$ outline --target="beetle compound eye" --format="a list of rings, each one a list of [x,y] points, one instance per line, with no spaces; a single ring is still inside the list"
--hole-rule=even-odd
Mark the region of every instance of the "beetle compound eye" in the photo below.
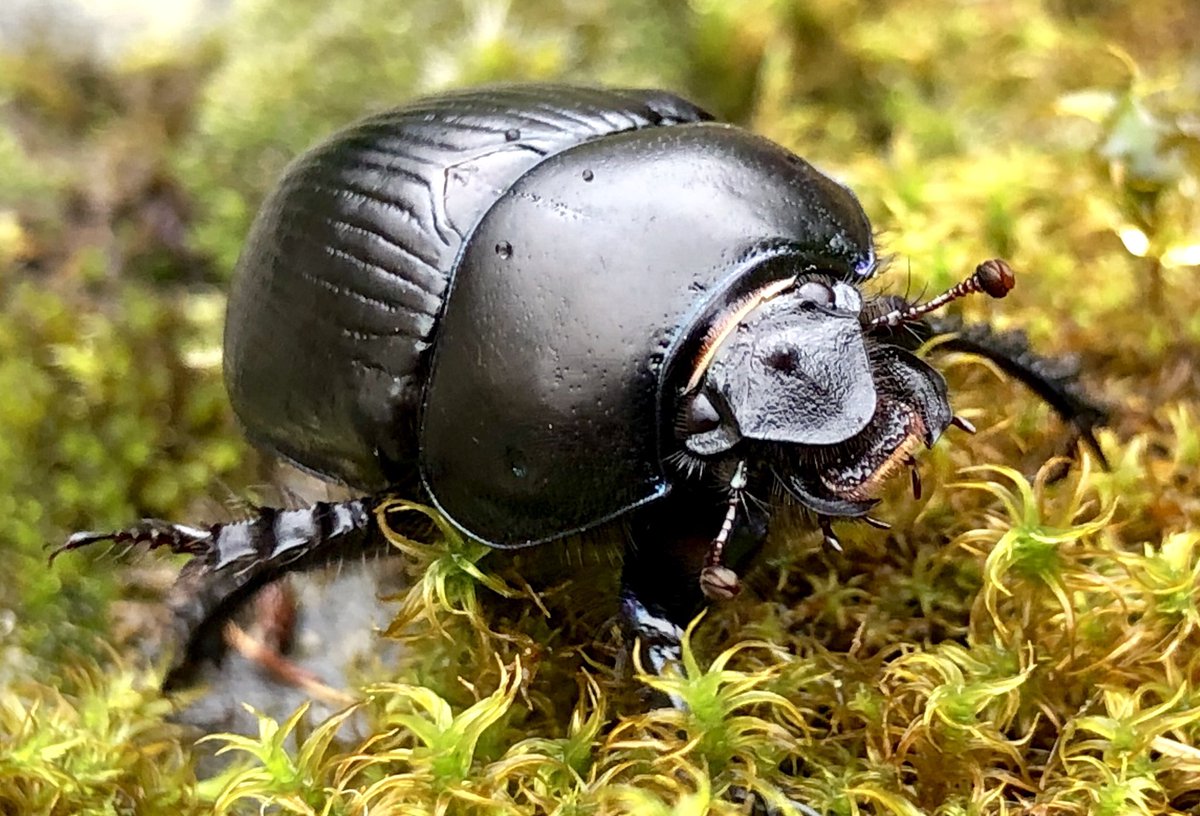
[[[689,435],[706,433],[717,429],[721,423],[721,417],[711,400],[703,391],[694,396],[687,402],[684,415],[685,429]]]
[[[827,284],[819,281],[811,280],[800,285],[797,289],[796,294],[802,306],[809,304],[820,306],[831,306],[834,301],[834,292]]]

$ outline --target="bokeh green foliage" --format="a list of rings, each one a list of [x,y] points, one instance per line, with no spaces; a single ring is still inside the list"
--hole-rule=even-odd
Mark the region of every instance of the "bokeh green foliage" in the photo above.
[[[7,814],[196,814],[208,812],[197,794],[191,772],[191,761],[180,729],[164,721],[174,706],[158,692],[158,677],[128,669],[115,670],[82,661],[66,670],[70,693],[30,681],[4,687],[0,695],[0,812]]]
[[[30,280],[0,284],[5,298],[5,319],[0,324],[0,383],[9,397],[0,403],[5,442],[0,448],[0,501],[5,521],[0,537],[10,577],[0,589],[0,606],[14,610],[20,624],[10,633],[29,654],[51,657],[65,645],[90,650],[105,627],[102,604],[113,592],[106,576],[113,564],[99,565],[95,558],[66,559],[49,569],[44,546],[61,540],[64,530],[91,525],[120,527],[147,510],[179,511],[211,490],[215,473],[231,471],[238,462],[239,446],[231,437],[225,400],[215,377],[197,385],[179,359],[201,327],[184,322],[183,309],[170,308],[163,298],[134,287],[118,290],[119,303],[109,311],[95,312],[96,305],[43,290]]]
[[[242,0],[205,39],[112,64],[58,56],[46,46],[4,56],[0,81],[0,367],[0,545],[10,577],[0,587],[0,787],[12,812],[255,812],[262,801],[290,813],[734,813],[745,790],[774,803],[789,795],[834,814],[1165,814],[1200,808],[1197,576],[1200,572],[1200,288],[1194,284],[1200,257],[1200,81],[1192,42],[1200,17],[1186,0],[977,3],[760,0],[570,4]],[[413,646],[342,720],[262,719],[259,737],[217,738],[236,761],[224,775],[196,786],[189,758],[131,654],[110,662],[96,645],[108,600],[129,594],[117,559],[69,557],[46,569],[41,548],[76,527],[111,528],[145,514],[189,519],[253,479],[253,461],[236,436],[218,377],[221,292],[256,206],[288,159],[339,124],[422,92],[501,79],[559,79],[668,86],[791,147],[856,190],[894,260],[879,289],[942,289],[988,256],[1008,257],[1021,277],[1005,302],[964,301],[963,316],[1024,329],[1042,352],[1078,355],[1090,386],[1116,409],[1101,442],[1112,467],[1041,465],[1071,447],[1051,413],[988,366],[963,354],[942,358],[957,409],[982,428],[970,441],[952,434],[922,458],[927,492],[918,502],[893,485],[884,499],[892,531],[840,528],[849,556],[825,551],[803,524],[782,525],[740,599],[711,612],[693,632],[684,673],[655,681],[620,663],[611,627],[616,552],[576,542],[547,554],[551,567],[489,553],[435,523],[424,537],[395,540],[414,576],[390,633]],[[644,688],[656,685],[689,701],[690,713],[646,707]]]
[[[0,638],[5,657],[0,676],[6,680],[19,673],[56,674],[64,653],[95,654],[109,628],[103,608],[120,583],[111,558],[71,558],[48,570],[45,549],[76,528],[121,526],[142,514],[185,513],[203,498],[220,498],[213,486],[244,469],[245,449],[237,439],[220,382],[217,347],[224,298],[205,282],[204,263],[182,244],[183,203],[176,183],[163,170],[179,132],[179,107],[195,82],[196,66],[123,71],[56,56],[34,42],[27,53],[3,54],[0,75],[0,259],[0,501],[5,521],[0,531],[8,578],[0,586],[0,611],[9,621]]]

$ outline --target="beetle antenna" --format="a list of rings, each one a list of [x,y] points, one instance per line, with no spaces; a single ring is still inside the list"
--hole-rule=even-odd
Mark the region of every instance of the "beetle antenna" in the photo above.
[[[1003,259],[990,259],[978,265],[973,274],[944,293],[924,303],[893,310],[872,320],[869,327],[881,326],[894,327],[919,318],[953,301],[972,293],[983,292],[996,299],[1005,297],[1015,284],[1015,276],[1010,266]]]
[[[743,502],[743,495],[747,486],[746,461],[739,461],[729,482],[730,494],[727,502],[725,515],[719,532],[710,545],[705,564],[699,579],[701,589],[704,595],[711,600],[727,600],[737,595],[740,591],[740,583],[737,574],[723,564],[723,551],[734,525],[738,508]]]

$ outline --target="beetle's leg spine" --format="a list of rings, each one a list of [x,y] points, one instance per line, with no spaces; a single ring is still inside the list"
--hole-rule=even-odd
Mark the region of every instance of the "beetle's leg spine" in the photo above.
[[[832,517],[822,514],[817,514],[817,518],[818,524],[822,532],[823,540],[825,546],[834,551],[840,553],[844,552],[841,542],[832,529]]]
[[[959,415],[954,415],[951,420],[951,424],[969,434],[973,435],[978,431],[972,422]]]

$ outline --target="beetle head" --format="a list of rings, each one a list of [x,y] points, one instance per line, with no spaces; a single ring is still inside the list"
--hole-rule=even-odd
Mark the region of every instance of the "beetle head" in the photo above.
[[[786,487],[812,508],[829,514],[852,515],[865,511],[879,482],[908,461],[919,444],[931,445],[952,420],[944,380],[935,370],[901,349],[868,340],[869,321],[863,319],[861,294],[851,284],[824,275],[771,283],[723,311],[710,328],[681,401],[680,437],[689,455],[703,459],[720,456],[738,446],[773,450],[772,460],[785,462]]]
[[[705,367],[703,379],[685,401],[685,444],[695,455],[712,455],[726,450],[743,438],[768,442],[824,446],[844,441],[861,431],[874,414],[877,398],[859,319],[862,303],[859,293],[847,283],[815,278],[795,283],[786,291],[757,303],[745,301],[727,312],[710,332],[711,343],[701,362]]]

